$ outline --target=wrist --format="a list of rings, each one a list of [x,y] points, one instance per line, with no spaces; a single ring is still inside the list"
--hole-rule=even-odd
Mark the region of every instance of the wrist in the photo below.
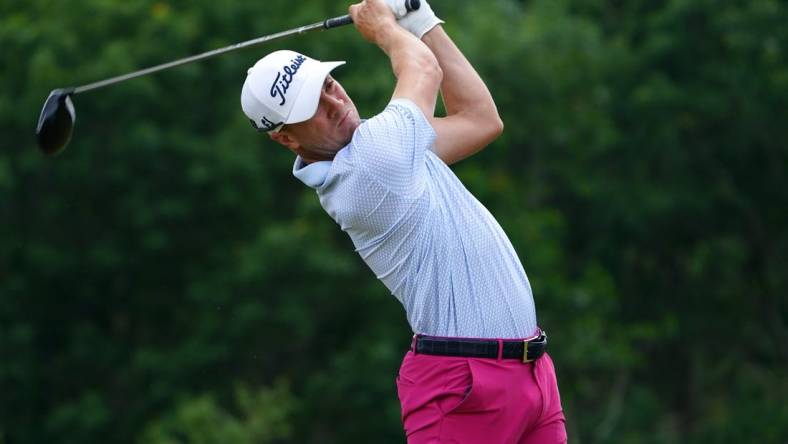
[[[438,18],[426,0],[421,0],[421,7],[417,10],[411,12],[398,20],[398,23],[416,37],[422,39],[425,35],[439,24],[444,23],[440,18]]]
[[[438,39],[442,38],[445,33],[441,25],[444,22],[440,21],[435,25],[431,28],[426,31],[421,38],[422,41],[429,46],[434,43]]]

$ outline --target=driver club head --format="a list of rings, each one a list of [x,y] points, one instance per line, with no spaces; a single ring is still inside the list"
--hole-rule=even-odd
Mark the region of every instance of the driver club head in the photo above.
[[[54,89],[48,97],[43,107],[37,124],[36,133],[39,148],[47,155],[53,155],[64,149],[71,137],[75,120],[75,109],[70,97],[74,92],[74,88]]]

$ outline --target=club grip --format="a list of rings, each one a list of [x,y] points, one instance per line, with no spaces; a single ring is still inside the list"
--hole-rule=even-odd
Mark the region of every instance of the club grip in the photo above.
[[[323,29],[329,29],[346,25],[354,23],[351,16],[347,15],[326,19],[323,23]],[[406,11],[411,12],[420,9],[420,0],[404,0]]]
[[[353,23],[352,17],[348,15],[341,16],[327,19],[323,22],[324,29],[329,29],[346,25]]]

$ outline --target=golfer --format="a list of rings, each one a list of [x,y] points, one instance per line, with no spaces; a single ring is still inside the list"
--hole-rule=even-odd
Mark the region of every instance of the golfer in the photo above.
[[[321,62],[290,50],[273,52],[249,69],[241,94],[242,108],[254,127],[297,155],[292,174],[316,191],[323,208],[351,238],[362,259],[402,304],[414,333],[411,349],[405,356],[396,381],[408,443],[496,443],[549,444],[566,442],[565,426],[553,364],[545,349],[547,337],[537,326],[533,297],[527,276],[507,236],[487,209],[471,195],[448,166],[473,154],[494,140],[504,129],[492,97],[480,77],[441,27],[441,22],[424,0],[419,10],[404,16],[398,1],[366,0],[349,7],[359,33],[388,54],[396,80],[391,100],[382,112],[362,122],[351,98],[329,72],[345,62]],[[448,116],[433,116],[440,90]]]

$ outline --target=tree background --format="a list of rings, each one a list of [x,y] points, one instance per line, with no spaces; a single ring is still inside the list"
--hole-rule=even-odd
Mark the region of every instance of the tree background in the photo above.
[[[245,70],[266,52],[289,47],[325,60],[349,60],[336,74],[365,116],[386,105],[394,82],[386,57],[349,27],[249,49],[75,97],[78,124],[69,149],[52,159],[36,151],[33,132],[40,108],[50,89],[84,83],[345,13],[347,3],[333,0],[248,2],[160,0],[4,0],[0,5],[0,341],[0,443],[403,443],[394,378],[411,334],[401,307],[353,251],[351,242],[322,211],[314,193],[291,176],[292,156],[251,130],[238,105]],[[549,332],[572,443],[788,443],[788,136],[788,3],[780,0],[498,0],[481,2],[433,0],[448,30],[488,83],[506,126],[505,134],[483,152],[452,167],[470,190],[490,209],[510,236],[532,281],[540,324]]]

